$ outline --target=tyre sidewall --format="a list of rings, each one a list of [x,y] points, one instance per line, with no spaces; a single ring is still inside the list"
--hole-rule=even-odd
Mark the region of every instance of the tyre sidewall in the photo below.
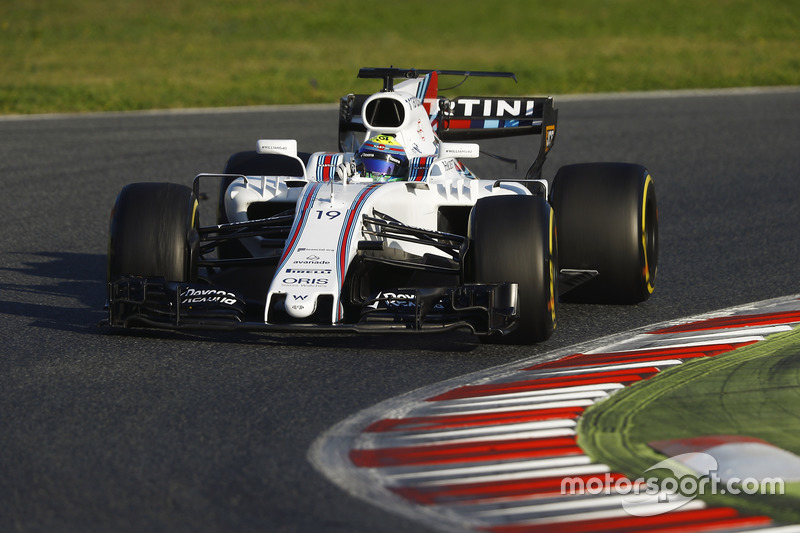
[[[561,167],[554,179],[551,194],[551,202],[555,210],[559,237],[560,266],[567,269],[598,270],[599,276],[564,295],[563,301],[590,303],[636,303],[647,299],[654,290],[657,267],[657,208],[653,181],[646,169],[639,165],[620,163],[592,163]]]
[[[557,258],[553,210],[543,197],[507,195],[480,199],[473,208],[469,224],[471,277],[473,281],[481,283],[514,282],[518,284],[518,325],[515,330],[504,336],[493,335],[485,339],[491,342],[522,344],[540,342],[550,337],[555,327],[556,314],[555,277]]]

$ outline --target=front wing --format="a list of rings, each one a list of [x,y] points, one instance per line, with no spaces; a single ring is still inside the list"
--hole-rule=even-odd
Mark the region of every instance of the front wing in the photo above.
[[[467,284],[457,287],[401,289],[390,291],[384,290],[364,301],[359,318],[349,323],[322,324],[316,323],[268,323],[248,318],[263,315],[263,306],[258,310],[248,309],[248,303],[240,296],[226,289],[208,285],[169,282],[159,278],[127,277],[111,282],[108,287],[108,317],[103,323],[113,327],[140,327],[177,330],[194,329],[306,332],[321,331],[382,332],[425,332],[467,328],[480,335],[509,333],[517,326],[517,283]]]

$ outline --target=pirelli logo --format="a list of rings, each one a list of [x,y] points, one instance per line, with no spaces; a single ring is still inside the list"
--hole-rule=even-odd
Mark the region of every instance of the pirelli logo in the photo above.
[[[451,104],[452,116],[462,118],[483,118],[512,119],[541,118],[543,109],[543,103],[534,99],[518,98],[478,97],[456,97]]]

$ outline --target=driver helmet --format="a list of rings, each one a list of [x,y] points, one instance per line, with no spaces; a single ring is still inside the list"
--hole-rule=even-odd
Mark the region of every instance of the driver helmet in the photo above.
[[[357,172],[363,176],[371,179],[376,182],[399,181],[407,179],[408,167],[408,159],[403,148],[392,135],[377,135],[362,144],[356,153],[354,159]]]

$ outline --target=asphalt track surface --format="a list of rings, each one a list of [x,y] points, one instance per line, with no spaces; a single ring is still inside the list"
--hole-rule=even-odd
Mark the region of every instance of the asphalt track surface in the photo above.
[[[0,119],[0,215],[3,220],[0,291],[0,531],[120,532],[171,531],[419,531],[421,526],[357,500],[324,479],[307,460],[308,449],[317,436],[342,419],[385,399],[443,380],[647,324],[798,292],[800,245],[800,89],[556,100],[560,113],[557,141],[544,172],[550,178],[563,163],[626,160],[646,164],[655,179],[660,213],[660,258],[656,293],[640,306],[560,306],[558,331],[549,342],[529,347],[482,346],[470,334],[366,336],[343,335],[118,333],[95,327],[102,314],[108,215],[119,188],[133,181],[171,181],[188,184],[196,173],[220,171],[230,153],[254,148],[257,138],[298,138],[301,151],[336,149],[335,107],[225,111],[212,113],[148,113]],[[532,138],[492,144],[490,151],[521,158],[518,170],[491,162],[469,165],[484,178],[523,173],[533,150]]]

